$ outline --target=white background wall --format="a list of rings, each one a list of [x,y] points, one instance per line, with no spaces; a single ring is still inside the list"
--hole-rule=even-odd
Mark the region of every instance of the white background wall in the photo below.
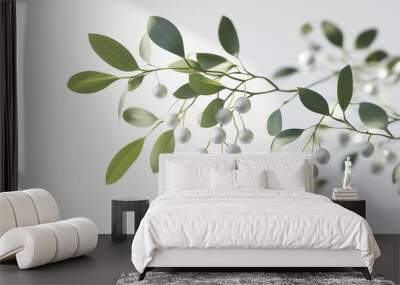
[[[299,26],[306,21],[316,23],[323,19],[329,19],[337,23],[345,32],[347,45],[351,47],[355,36],[360,30],[374,25],[382,31],[376,43],[393,53],[400,51],[400,41],[398,35],[400,1],[344,0],[328,1],[226,1],[140,0],[18,0],[18,38],[20,142],[20,187],[44,187],[54,194],[64,217],[85,216],[94,220],[102,233],[110,232],[110,201],[112,196],[124,195],[156,197],[157,177],[151,173],[148,158],[155,135],[148,140],[139,159],[122,180],[111,186],[105,186],[105,171],[111,158],[122,146],[146,133],[147,129],[138,129],[117,120],[117,108],[119,97],[125,87],[122,81],[97,94],[84,96],[72,93],[65,86],[70,75],[83,70],[93,70],[121,74],[100,60],[91,49],[87,37],[87,33],[99,33],[111,36],[126,45],[139,61],[138,44],[145,30],[147,18],[153,14],[168,18],[178,26],[184,38],[186,52],[213,52],[224,53],[218,42],[217,29],[221,15],[227,15],[235,22],[241,44],[241,57],[254,72],[269,75],[279,66],[296,62],[297,54],[305,48],[298,34]],[[362,158],[354,172],[354,182],[363,197],[367,199],[368,220],[376,233],[400,233],[400,189],[390,184],[390,170],[379,176],[370,175],[368,161]],[[253,112],[245,115],[245,120],[256,135],[256,140],[243,151],[267,151],[271,138],[265,133],[266,116],[277,107],[288,95],[274,94],[267,96],[261,96],[253,102]],[[160,116],[164,115],[173,98],[158,101],[150,94],[156,80],[150,76],[138,91],[129,95],[128,104],[144,107]],[[323,144],[333,152],[332,163],[320,168],[323,177],[328,177],[333,181],[323,191],[327,194],[341,178],[340,161],[348,150],[339,150],[333,136]],[[196,126],[196,115],[205,107],[206,99],[196,104],[187,120],[194,134],[190,144],[176,147],[178,151],[190,151],[206,144],[209,131]],[[317,119],[309,112],[297,104],[284,109],[284,127],[306,127]],[[305,85],[324,74],[295,76],[280,83],[284,88]],[[185,81],[185,76],[162,73],[160,79],[173,91]],[[177,58],[166,52],[154,47],[154,60],[160,65],[165,65]],[[335,96],[335,81],[315,88],[327,97]],[[394,103],[400,108],[399,96]],[[298,150],[295,144],[287,150]]]

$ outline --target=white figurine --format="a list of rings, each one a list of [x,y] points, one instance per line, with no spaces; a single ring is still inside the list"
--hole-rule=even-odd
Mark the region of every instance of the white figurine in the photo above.
[[[351,182],[351,178],[352,168],[351,170],[352,162],[350,161],[350,157],[347,157],[346,161],[344,162],[345,166],[344,176],[343,183],[343,189],[350,190],[352,189]]]

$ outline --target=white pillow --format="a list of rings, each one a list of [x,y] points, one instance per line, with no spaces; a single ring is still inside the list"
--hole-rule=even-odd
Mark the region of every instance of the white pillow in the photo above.
[[[168,186],[168,190],[173,191],[179,191],[192,190],[205,189],[209,188],[209,187],[210,167],[198,167],[194,166],[171,163],[169,166]]]
[[[168,162],[166,166],[166,187],[167,191],[201,190],[211,190],[211,168],[222,169],[235,169],[235,160],[214,160],[206,159],[202,160],[176,159],[176,160]]]
[[[239,170],[245,170],[250,171],[266,169],[267,173],[267,189],[279,190],[302,191],[306,191],[306,189],[311,189],[310,184],[311,182],[309,178],[311,175],[307,166],[306,160],[302,159],[292,159],[272,158],[267,159],[239,159],[237,162]]]
[[[265,169],[261,169],[263,170],[236,170],[236,175],[237,189],[244,188],[267,188],[267,173]]]
[[[211,171],[211,189],[214,190],[235,190],[236,188],[236,171],[231,169],[220,169],[212,168]]]

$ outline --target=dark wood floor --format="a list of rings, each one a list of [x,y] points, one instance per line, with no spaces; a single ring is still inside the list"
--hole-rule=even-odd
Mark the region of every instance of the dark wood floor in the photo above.
[[[135,271],[130,259],[130,254],[131,238],[123,242],[119,243],[111,242],[109,235],[100,235],[97,248],[94,252],[87,256],[80,257],[28,270],[19,270],[15,262],[4,263],[0,265],[0,285],[17,284],[115,284],[121,274],[125,272]],[[399,284],[400,276],[400,235],[375,235],[382,252],[382,256],[375,262],[375,272],[384,274],[385,278],[393,281]]]
[[[19,284],[81,284],[115,284],[121,274],[125,272],[130,272],[135,271],[130,259],[131,243],[132,239],[127,239],[126,241],[119,243],[112,242],[110,235],[100,235],[96,250],[87,256],[83,256],[27,270],[19,270],[15,262],[11,262],[0,264],[0,285]]]

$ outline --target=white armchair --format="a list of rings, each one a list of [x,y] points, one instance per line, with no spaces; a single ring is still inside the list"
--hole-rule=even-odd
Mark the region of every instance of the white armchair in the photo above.
[[[26,269],[78,256],[83,255],[95,249],[97,242],[98,234],[96,226],[92,221],[86,218],[76,218],[60,221],[59,211],[56,203],[52,195],[44,189],[31,189],[29,190],[0,193],[0,262],[12,259],[16,259],[20,269]]]

